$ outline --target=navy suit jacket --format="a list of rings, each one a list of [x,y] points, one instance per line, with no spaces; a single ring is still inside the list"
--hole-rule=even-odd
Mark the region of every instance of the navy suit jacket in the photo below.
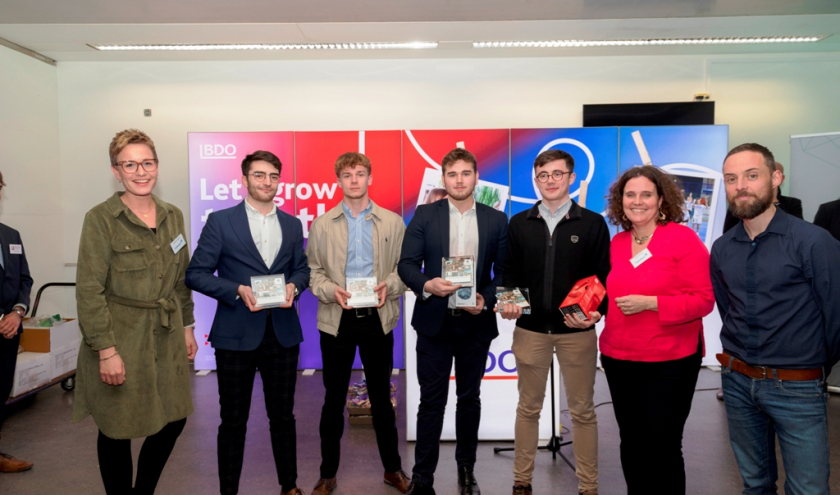
[[[0,292],[0,308],[3,314],[9,314],[15,305],[24,305],[28,308],[30,304],[30,294],[33,283],[19,232],[0,222],[0,247],[5,267],[5,276],[2,282],[2,292]],[[21,254],[11,254],[11,245],[21,245]],[[22,333],[22,324],[17,332]]]
[[[251,286],[251,276],[283,274],[287,283],[294,283],[300,294],[309,286],[310,270],[303,248],[303,236],[302,225],[298,219],[277,209],[277,217],[282,231],[282,243],[278,254],[271,267],[267,267],[253,241],[245,208],[244,201],[237,206],[209,214],[186,274],[186,285],[191,289],[218,300],[216,312],[209,336],[213,348],[228,350],[247,351],[256,349],[263,339],[268,311],[271,311],[274,330],[279,343],[284,347],[292,347],[303,341],[302,332],[295,305],[288,308],[273,308],[252,313],[241,299],[236,299],[239,285]]]
[[[822,227],[830,232],[835,239],[840,240],[840,200],[837,200],[825,203],[819,206],[818,212],[816,213],[813,224]]]
[[[419,333],[432,337],[440,331],[448,304],[448,297],[433,296],[423,299],[423,287],[428,280],[441,276],[442,259],[449,256],[449,202],[447,198],[430,204],[418,206],[405,232],[398,269],[398,274],[404,282],[417,296],[411,324]],[[497,320],[493,309],[496,303],[495,291],[497,286],[503,286],[502,269],[507,243],[507,215],[483,204],[476,203],[476,215],[479,239],[479,250],[476,262],[476,277],[478,291],[485,300],[486,310],[475,316],[465,312],[461,316],[477,333],[480,340],[489,341],[498,336]]]

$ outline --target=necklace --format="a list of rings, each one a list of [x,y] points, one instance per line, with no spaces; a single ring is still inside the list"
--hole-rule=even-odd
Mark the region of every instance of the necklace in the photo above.
[[[651,239],[655,231],[653,232],[649,235],[641,237],[637,237],[636,233],[634,228],[631,232],[634,240],[638,245],[642,245],[646,242]]]
[[[123,199],[123,203],[127,206],[134,212],[143,216],[144,220],[148,218],[148,214],[153,208],[154,210],[155,206],[154,202],[152,202],[152,206],[144,212],[136,210],[129,205]]]

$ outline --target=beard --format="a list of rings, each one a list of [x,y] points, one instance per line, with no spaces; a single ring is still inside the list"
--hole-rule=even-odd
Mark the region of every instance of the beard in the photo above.
[[[277,191],[277,187],[273,187],[271,191],[267,192],[262,191],[257,183],[252,183],[249,179],[247,187],[248,192],[251,197],[258,201],[265,202],[273,201]]]
[[[748,192],[744,192],[736,194],[735,198],[729,198],[729,209],[733,216],[742,220],[753,219],[768,209],[773,203],[773,192],[772,188],[768,188],[760,194]],[[746,196],[754,198],[750,201],[742,202],[739,203],[732,200],[740,197]]]
[[[460,193],[455,190],[451,191],[447,191],[449,198],[453,199],[457,201],[461,201],[473,196],[474,191],[474,187],[472,188],[468,188],[464,190],[464,191]]]

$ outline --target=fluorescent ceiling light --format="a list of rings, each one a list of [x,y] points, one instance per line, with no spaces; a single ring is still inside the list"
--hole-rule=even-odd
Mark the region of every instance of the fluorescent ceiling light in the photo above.
[[[543,41],[486,41],[473,43],[473,48],[547,48],[570,47],[598,47],[631,46],[681,45],[748,44],[816,42],[828,37],[825,34],[815,36],[741,37],[701,38],[669,39],[605,40],[565,40]]]
[[[173,44],[169,45],[163,44],[135,45],[88,45],[95,49],[103,51],[203,51],[226,50],[366,50],[389,49],[434,49],[438,47],[438,42],[372,42],[370,43],[332,43],[272,44]]]

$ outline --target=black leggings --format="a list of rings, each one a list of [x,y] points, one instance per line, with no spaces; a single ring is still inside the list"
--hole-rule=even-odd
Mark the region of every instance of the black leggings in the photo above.
[[[113,439],[106,436],[100,431],[98,436],[97,447],[100,470],[105,490],[108,495],[152,495],[155,490],[163,469],[186,422],[185,418],[167,424],[162,430],[146,438],[141,449],[138,461],[136,484],[132,490],[133,468],[130,439]]]

